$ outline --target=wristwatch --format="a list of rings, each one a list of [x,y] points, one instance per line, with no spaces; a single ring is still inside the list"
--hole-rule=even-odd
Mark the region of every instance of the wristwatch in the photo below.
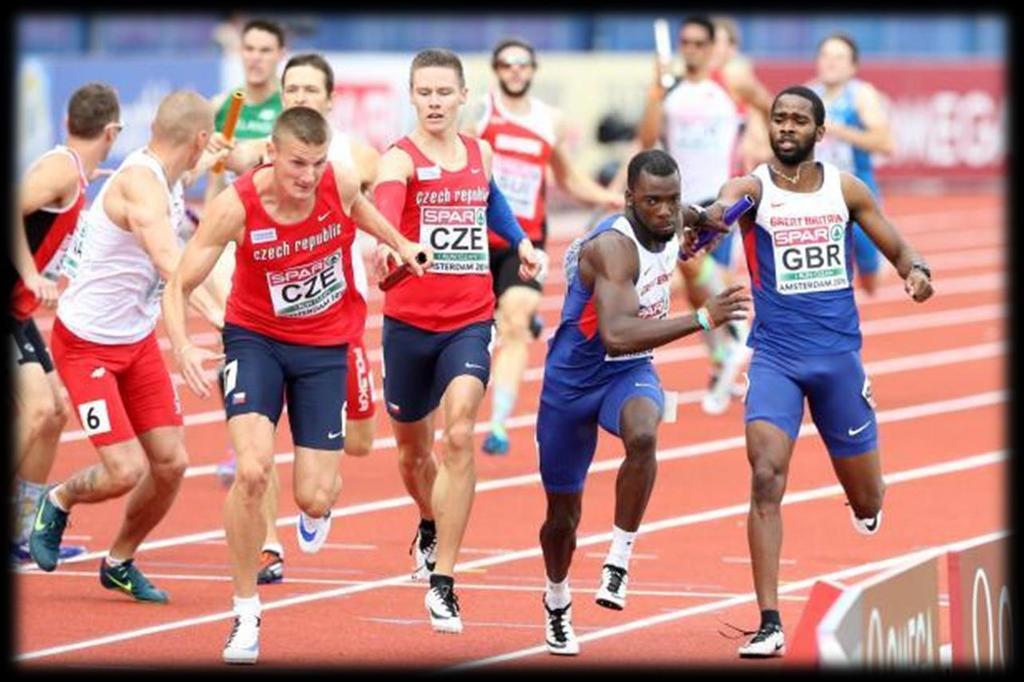
[[[923,272],[930,281],[932,275],[931,271],[929,267],[926,263],[922,262],[914,262],[911,266],[911,270],[917,269]]]

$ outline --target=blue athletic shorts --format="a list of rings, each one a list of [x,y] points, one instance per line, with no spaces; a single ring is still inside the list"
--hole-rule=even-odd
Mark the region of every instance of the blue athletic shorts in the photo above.
[[[561,398],[545,384],[538,413],[536,433],[542,482],[546,491],[556,493],[576,493],[583,490],[587,473],[596,449],[599,426],[615,436],[620,436],[620,420],[622,409],[628,400],[638,397],[646,397],[656,404],[660,415],[664,412],[664,396],[658,376],[650,362],[643,362],[615,376],[602,388],[570,401]]]
[[[430,332],[385,316],[383,323],[382,338],[384,398],[388,414],[397,421],[405,423],[417,421],[425,417],[436,408],[451,381],[461,375],[471,375],[480,379],[486,388],[489,379],[493,325],[491,321],[474,323],[449,332]]]
[[[346,399],[347,363],[347,345],[331,346],[312,346],[282,342],[233,324],[225,324],[223,333],[225,358],[223,374],[225,409],[228,419],[237,415],[256,412],[269,418],[277,426],[285,400],[287,400],[293,445],[324,450],[342,450],[344,445],[344,424],[343,413]]]
[[[856,266],[858,272],[867,273],[875,273],[879,270],[881,263],[881,255],[877,247],[859,224],[853,223],[854,237],[854,246]]]
[[[870,382],[865,373],[858,350],[825,355],[786,356],[755,348],[748,371],[749,383],[745,399],[745,421],[765,420],[785,431],[792,440],[796,438],[801,424],[805,396],[815,424],[833,458],[852,456],[878,450],[878,433]]]

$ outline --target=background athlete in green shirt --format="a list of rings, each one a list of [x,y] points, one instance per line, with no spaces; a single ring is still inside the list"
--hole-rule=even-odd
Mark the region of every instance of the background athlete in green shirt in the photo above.
[[[234,133],[234,147],[225,166],[232,172],[241,173],[256,165],[261,157],[274,124],[283,107],[278,76],[278,67],[285,54],[285,36],[283,28],[274,22],[256,19],[246,23],[242,30],[241,54],[245,77],[244,91],[245,99]],[[215,132],[223,132],[233,89],[213,97],[212,103],[215,109]],[[226,187],[228,178],[223,174],[210,174],[205,197],[207,203]]]

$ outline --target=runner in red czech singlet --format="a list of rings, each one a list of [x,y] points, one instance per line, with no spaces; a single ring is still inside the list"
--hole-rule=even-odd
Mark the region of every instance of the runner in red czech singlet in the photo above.
[[[472,502],[475,482],[473,463],[473,428],[489,375],[491,330],[495,302],[489,265],[488,228],[508,240],[524,262],[519,273],[525,280],[535,276],[539,267],[537,256],[502,193],[490,177],[492,153],[489,144],[457,133],[458,113],[467,98],[461,60],[449,50],[431,49],[419,52],[410,66],[411,99],[418,119],[414,132],[396,143],[382,156],[374,200],[384,215],[401,227],[403,235],[433,249],[435,265],[420,281],[405,280],[386,292],[383,333],[384,397],[397,441],[402,481],[417,504],[422,519],[413,542],[414,577],[431,579],[424,603],[435,631],[460,632],[463,628],[454,588],[453,572]],[[440,465],[433,460],[434,421],[430,415],[443,403],[442,443],[445,455]],[[391,260],[387,250],[380,250],[379,266]]]
[[[202,362],[217,357],[189,343],[185,323],[184,297],[206,278],[229,241],[236,242],[236,264],[224,327],[224,400],[230,437],[238,459],[237,474],[228,495],[225,512],[226,534],[231,555],[236,621],[222,653],[226,663],[255,663],[258,657],[261,608],[256,589],[261,544],[266,534],[266,521],[260,509],[273,459],[274,433],[286,400],[295,452],[295,500],[300,509],[296,532],[300,550],[318,552],[327,538],[332,507],[341,489],[338,462],[343,446],[347,344],[361,334],[366,315],[365,300],[354,288],[351,250],[356,223],[397,250],[416,274],[423,274],[416,257],[423,255],[430,266],[430,251],[404,239],[360,193],[356,172],[327,160],[331,129],[317,110],[296,105],[282,113],[275,124],[270,149],[271,163],[251,170],[210,204],[164,295],[166,329],[186,382],[199,396],[209,395],[209,383],[203,373]]]

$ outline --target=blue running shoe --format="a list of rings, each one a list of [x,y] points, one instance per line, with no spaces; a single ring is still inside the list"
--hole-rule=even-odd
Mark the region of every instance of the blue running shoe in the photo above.
[[[19,564],[32,560],[28,541],[11,545],[11,559],[14,564]],[[58,560],[63,561],[85,553],[88,549],[84,546],[78,545],[60,545],[58,552]]]
[[[493,455],[504,455],[508,453],[509,449],[509,440],[507,434],[501,434],[492,430],[483,444],[482,448],[485,453]]]
[[[99,571],[100,582],[105,588],[124,592],[138,601],[156,603],[167,603],[169,599],[167,593],[155,587],[134,564],[134,559],[128,559],[118,566],[112,567],[107,564],[106,559],[101,559]]]
[[[237,459],[233,451],[226,460],[217,465],[215,473],[222,486],[228,489],[233,483],[236,475]]]
[[[69,514],[61,510],[49,500],[49,493],[52,487],[38,499],[29,542],[30,556],[43,571],[51,572],[55,569],[59,559],[61,540],[67,524]]]

